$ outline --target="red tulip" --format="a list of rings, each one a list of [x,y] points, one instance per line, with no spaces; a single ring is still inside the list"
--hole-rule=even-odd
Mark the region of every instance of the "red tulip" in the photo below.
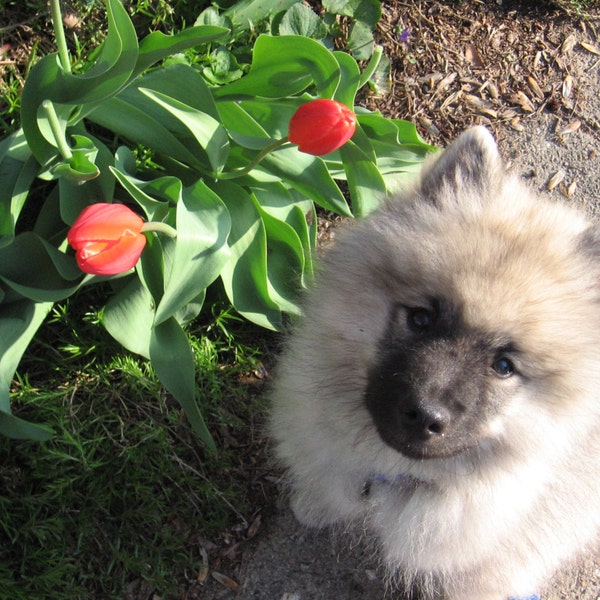
[[[326,154],[339,148],[351,138],[356,128],[356,114],[343,103],[328,99],[318,99],[309,102],[299,107],[290,120],[288,139],[299,146],[300,151],[318,156]]]
[[[76,259],[80,269],[86,273],[96,275],[115,275],[129,270],[135,266],[146,243],[146,236],[141,232],[144,221],[135,213],[127,207],[121,204],[98,203],[89,206],[83,210],[73,224],[67,235],[68,243],[76,250]]]

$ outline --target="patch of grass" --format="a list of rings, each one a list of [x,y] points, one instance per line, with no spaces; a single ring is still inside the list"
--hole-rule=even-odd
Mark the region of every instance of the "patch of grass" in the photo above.
[[[202,563],[200,539],[215,537],[234,524],[245,526],[258,504],[250,485],[261,478],[257,458],[264,450],[254,437],[265,406],[246,380],[260,381],[252,375],[260,366],[257,346],[240,343],[249,325],[240,324],[224,309],[215,310],[212,317],[189,331],[198,365],[198,388],[206,418],[220,449],[218,456],[207,454],[192,434],[178,404],[165,394],[147,361],[125,353],[98,324],[98,316],[91,307],[96,299],[83,296],[56,308],[27,353],[14,386],[14,413],[53,426],[55,437],[43,444],[0,438],[0,600],[122,598],[128,589],[142,585],[166,598],[180,598],[189,580],[194,580]]]

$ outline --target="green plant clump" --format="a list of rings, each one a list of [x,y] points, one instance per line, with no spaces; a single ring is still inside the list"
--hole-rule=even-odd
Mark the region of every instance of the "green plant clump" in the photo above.
[[[302,26],[296,3],[269,17],[286,35],[259,34],[253,44],[250,66],[232,80],[207,75],[206,61],[188,59],[190,49],[209,60],[248,19],[243,10],[257,6],[255,2],[240,2],[220,25],[205,22],[168,36],[156,30],[139,41],[130,18],[118,0],[107,0],[108,33],[91,66],[81,73],[73,73],[62,29],[57,0],[52,1],[58,53],[43,57],[29,72],[22,96],[21,128],[0,142],[0,392],[0,433],[14,438],[48,439],[51,430],[12,413],[9,389],[20,358],[54,304],[72,296],[81,288],[110,280],[111,292],[100,319],[111,335],[128,350],[149,360],[160,381],[182,406],[192,426],[209,448],[215,448],[200,411],[193,352],[185,329],[201,312],[209,286],[220,285],[237,312],[262,327],[280,329],[285,315],[299,315],[298,292],[311,281],[316,234],[315,206],[350,217],[367,215],[389,191],[413,175],[431,148],[422,141],[412,124],[354,106],[358,91],[367,84],[379,63],[381,51],[376,47],[363,70],[350,53],[329,50],[325,44],[304,35],[287,34]],[[147,232],[147,244],[134,270],[111,277],[83,274],[65,240],[70,227],[85,207],[100,203],[126,203],[147,221],[164,224],[177,232],[174,238]],[[358,128],[350,141],[334,152],[319,157],[304,153],[287,141],[288,120],[301,105],[316,98],[335,99],[356,111]],[[350,3],[356,23],[358,9],[373,3]]]

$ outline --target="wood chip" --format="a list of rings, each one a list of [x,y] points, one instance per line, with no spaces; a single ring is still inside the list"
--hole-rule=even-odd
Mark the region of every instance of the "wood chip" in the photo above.
[[[575,120],[557,133],[560,135],[567,135],[576,131],[580,128],[582,124],[580,120]]]
[[[417,118],[421,126],[428,131],[430,135],[437,136],[441,135],[440,131],[429,118],[423,115],[419,115]]]
[[[465,49],[465,57],[467,61],[471,63],[474,67],[479,68],[484,68],[485,66],[484,62],[477,48],[473,44],[467,43]]]
[[[519,105],[524,111],[529,112],[534,112],[535,108],[533,104],[527,95],[523,91],[519,91],[516,93],[510,95],[508,99],[512,102]]]
[[[566,175],[565,169],[561,169],[552,176],[548,182],[546,187],[548,191],[551,191],[559,185]]]
[[[586,50],[591,53],[598,55],[600,55],[600,49],[599,47],[589,43],[585,42],[581,42],[580,45]]]
[[[565,98],[569,98],[571,94],[573,87],[574,81],[571,75],[567,75],[564,80],[562,86],[562,96]]]
[[[534,96],[541,100],[545,99],[544,98],[544,94],[537,81],[532,76],[528,76],[527,81],[528,85]]]
[[[488,92],[491,97],[496,101],[499,97],[499,91],[497,86],[492,82],[488,80],[482,87],[482,91],[486,88]]]
[[[261,516],[259,513],[253,521],[249,528],[246,535],[247,539],[252,539],[257,533],[260,528],[261,524]]]
[[[567,54],[573,49],[577,42],[577,37],[575,34],[571,34],[564,40],[561,46],[560,50],[561,54]]]
[[[208,553],[204,547],[200,546],[200,552],[202,560],[202,563],[199,569],[197,577],[197,582],[201,584],[205,582],[209,574],[209,564]]]
[[[454,82],[458,74],[455,72],[451,72],[442,79],[439,83],[436,88],[436,91],[440,91],[439,92],[443,91]]]
[[[518,131],[524,131],[524,126],[520,123],[521,119],[518,117],[516,117],[509,121],[510,126],[515,130]]]
[[[431,88],[433,88],[435,83],[443,78],[442,73],[439,72],[429,73],[418,78],[419,83],[428,85]]]
[[[226,587],[232,590],[237,590],[240,588],[240,584],[231,578],[216,571],[213,571],[211,574],[214,579],[221,584]]]

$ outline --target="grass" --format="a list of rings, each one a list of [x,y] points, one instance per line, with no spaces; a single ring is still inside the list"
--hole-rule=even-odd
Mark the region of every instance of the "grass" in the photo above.
[[[0,438],[0,600],[123,598],[127,591],[142,585],[166,598],[179,598],[195,578],[203,562],[201,539],[216,538],[234,524],[243,529],[260,503],[251,487],[262,475],[252,464],[263,450],[254,436],[265,405],[245,379],[260,366],[256,344],[246,345],[238,340],[256,333],[235,320],[226,310],[215,311],[213,316],[190,331],[198,366],[198,389],[209,426],[218,439],[219,455],[207,455],[192,434],[176,402],[166,396],[147,362],[125,353],[102,329],[89,302],[98,299],[82,297],[56,308],[27,353],[14,388],[14,410],[18,415],[53,426],[56,435],[44,445]],[[249,464],[241,464],[240,456],[244,455]]]

